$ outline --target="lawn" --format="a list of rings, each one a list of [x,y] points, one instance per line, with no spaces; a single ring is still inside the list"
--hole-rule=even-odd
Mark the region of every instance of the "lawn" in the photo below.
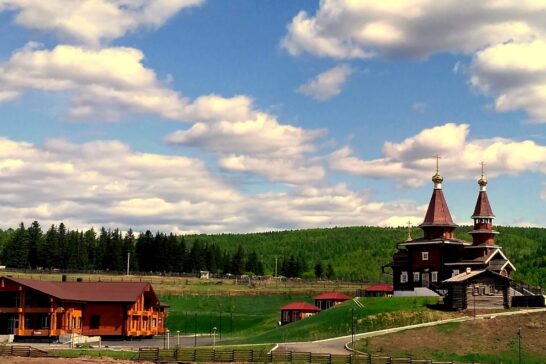
[[[317,315],[298,322],[279,327],[277,323],[280,318],[280,307],[290,302],[299,301],[313,302],[312,295],[278,295],[274,296],[172,296],[163,298],[170,306],[167,324],[170,330],[188,334],[196,332],[210,334],[216,326],[216,333],[222,336],[226,343],[269,343],[314,340],[351,334],[351,324],[354,313],[355,333],[451,318],[456,315],[431,309],[426,306],[437,303],[437,298],[394,297],[388,298],[360,298],[363,308],[351,301],[324,311]]]

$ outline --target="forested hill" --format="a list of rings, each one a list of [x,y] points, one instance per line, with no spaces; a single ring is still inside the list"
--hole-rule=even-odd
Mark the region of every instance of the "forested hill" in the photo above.
[[[61,224],[43,232],[38,223],[34,222],[27,229],[21,224],[18,228],[0,231],[0,265],[23,268],[49,268],[124,271],[127,253],[131,256],[131,271],[154,271],[195,272],[201,270],[209,270],[215,273],[243,274],[241,273],[274,274],[277,259],[278,274],[311,278],[318,275],[343,279],[379,281],[390,281],[391,277],[381,273],[381,267],[390,262],[397,243],[407,239],[407,228],[354,227],[342,227],[242,234],[191,235],[177,236],[147,231],[140,234],[122,234],[119,230],[73,231]],[[536,285],[546,285],[546,228],[495,227],[500,233],[497,237],[497,243],[503,247],[506,254],[516,266],[515,279]],[[471,227],[461,227],[456,230],[456,237],[466,240],[472,240],[468,233]],[[412,238],[421,237],[421,229],[413,228]]]
[[[263,260],[267,271],[273,272],[275,263],[275,257],[283,258],[292,254],[304,256],[309,265],[308,276],[312,275],[313,265],[320,261],[332,263],[337,278],[377,281],[390,281],[391,277],[381,273],[381,267],[390,262],[397,243],[407,240],[408,228],[389,228],[360,226],[358,227],[341,227],[244,234],[194,235],[186,236],[186,241],[190,242],[196,240],[214,242],[230,250],[234,249],[239,245],[256,251]],[[546,285],[546,228],[505,227],[497,226],[497,244],[503,247],[503,251],[515,265],[517,270],[514,274],[514,279],[536,285]],[[473,227],[463,226],[456,229],[455,236],[461,239],[471,241],[471,237],[468,233]],[[422,237],[422,231],[417,228],[412,228],[412,238]]]

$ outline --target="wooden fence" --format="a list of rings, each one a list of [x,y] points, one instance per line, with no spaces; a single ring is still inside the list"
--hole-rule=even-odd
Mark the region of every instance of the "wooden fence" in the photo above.
[[[250,350],[211,350],[180,348],[176,349],[140,348],[135,358],[139,361],[168,362],[235,362],[258,363],[306,363],[329,364],[465,364],[460,362],[450,361],[421,360],[409,358],[399,358],[361,354],[333,355],[334,354],[302,352],[270,352]]]
[[[8,346],[2,345],[4,346],[0,346],[0,356],[9,356],[32,357],[49,357],[49,352],[42,350],[29,346]]]

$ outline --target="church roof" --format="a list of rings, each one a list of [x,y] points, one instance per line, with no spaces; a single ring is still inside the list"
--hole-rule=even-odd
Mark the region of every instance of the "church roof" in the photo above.
[[[441,188],[435,188],[431,197],[429,204],[423,223],[419,225],[420,227],[435,226],[446,226],[455,227],[457,226],[453,221],[446,201]]]
[[[488,198],[486,190],[481,190],[479,193],[473,214],[470,218],[494,218],[495,216],[492,211]]]

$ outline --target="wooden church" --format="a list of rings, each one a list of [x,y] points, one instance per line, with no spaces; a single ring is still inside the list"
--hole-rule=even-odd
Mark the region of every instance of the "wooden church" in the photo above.
[[[469,301],[476,302],[475,294],[487,298],[478,301],[489,307],[507,307],[509,303],[509,276],[516,269],[495,241],[495,235],[499,233],[493,229],[493,220],[495,216],[492,211],[486,191],[487,181],[483,174],[478,181],[479,191],[474,211],[471,217],[474,221],[474,227],[471,232],[472,242],[455,238],[454,232],[457,227],[452,218],[442,190],[443,179],[437,167],[436,173],[432,178],[434,188],[424,220],[419,226],[423,231],[423,237],[402,242],[397,245],[397,249],[389,266],[392,267],[394,294],[403,295],[417,294],[431,290],[445,297],[444,302],[450,307],[456,309],[466,309]]]

